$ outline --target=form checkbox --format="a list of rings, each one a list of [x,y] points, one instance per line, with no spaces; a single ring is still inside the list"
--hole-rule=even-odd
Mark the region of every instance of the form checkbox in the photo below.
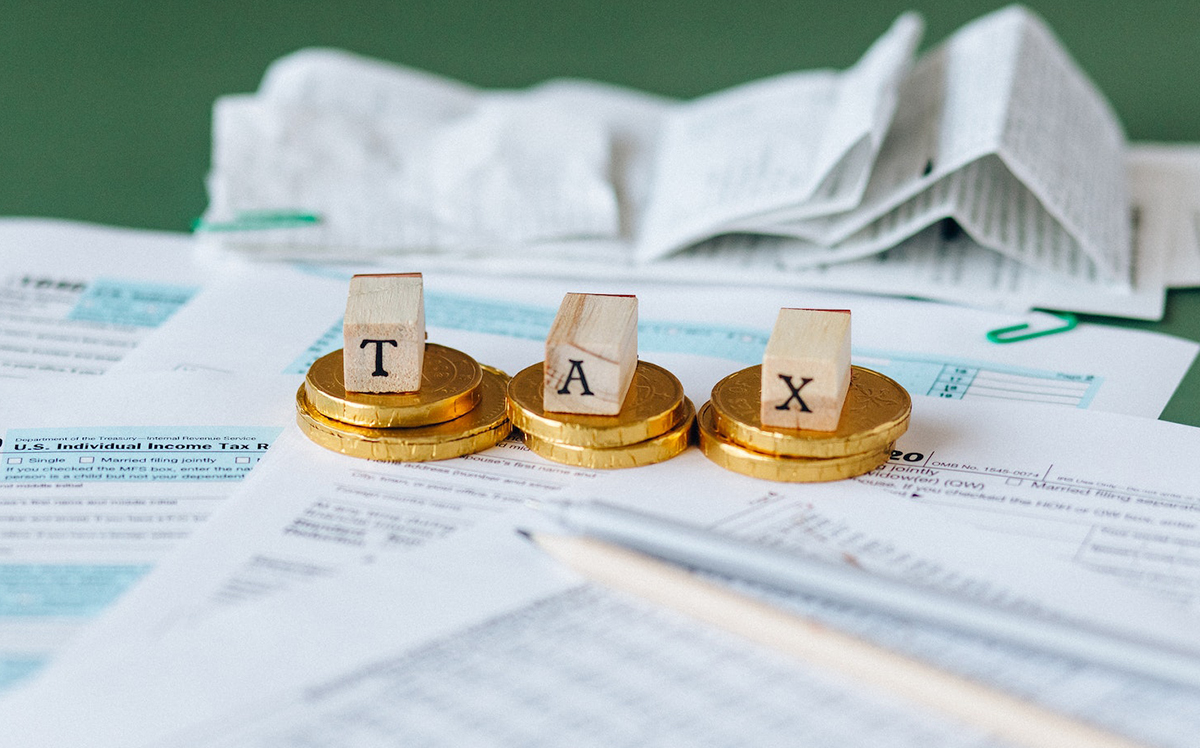
[[[18,457],[11,457],[7,459],[7,464],[21,464],[24,458]]]
[[[94,456],[81,456],[79,459],[79,463],[94,463],[95,459]]]
[[[240,464],[247,464],[251,461],[249,457],[240,456],[235,458],[235,463]]]
[[[1006,478],[1006,484],[1012,486],[1018,486],[1022,485],[1023,479],[1019,478]]]

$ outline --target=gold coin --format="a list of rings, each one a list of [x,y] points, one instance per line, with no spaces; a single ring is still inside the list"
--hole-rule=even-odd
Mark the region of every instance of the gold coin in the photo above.
[[[495,445],[509,434],[512,427],[505,414],[505,380],[487,370],[482,377],[482,398],[480,404],[470,412],[451,421],[425,426],[404,428],[374,429],[336,421],[317,412],[306,396],[306,388],[302,385],[297,392],[297,423],[306,436],[321,446],[353,457],[392,462],[440,460],[477,452]]]
[[[675,429],[686,418],[684,390],[678,379],[663,367],[639,360],[627,396],[618,415],[589,415],[546,412],[543,407],[543,363],[535,364],[517,373],[511,380],[508,387],[509,417],[515,427],[541,441],[591,448],[612,448],[640,443]]]
[[[700,447],[705,456],[723,468],[752,477],[784,482],[820,482],[844,479],[867,473],[885,463],[890,456],[891,444],[877,451],[830,458],[785,457],[761,453],[738,445],[728,440],[716,431],[711,403],[704,403],[697,417]]]
[[[887,376],[863,367],[853,366],[848,393],[837,429],[830,432],[763,426],[760,418],[761,366],[752,366],[725,377],[713,387],[711,404],[715,431],[726,439],[757,452],[789,457],[830,458],[878,452],[892,443],[907,430],[911,411],[911,398],[903,387]]]
[[[638,467],[663,461],[675,456],[685,450],[691,442],[695,411],[691,401],[684,397],[684,419],[669,431],[647,440],[629,445],[604,448],[591,448],[545,440],[528,433],[524,435],[525,444],[533,452],[549,460],[578,467],[594,469],[609,469]]]
[[[391,394],[348,392],[344,384],[343,351],[339,349],[317,360],[310,369],[304,382],[308,401],[318,413],[333,420],[373,428],[416,427],[449,421],[469,412],[480,403],[482,374],[480,365],[468,355],[451,348],[435,344],[426,344],[421,385],[417,392]]]

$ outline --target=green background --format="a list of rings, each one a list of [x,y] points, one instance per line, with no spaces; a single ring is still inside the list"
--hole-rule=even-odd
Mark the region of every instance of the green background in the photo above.
[[[762,2],[656,2],[652,0],[581,3],[568,0],[422,3],[314,2],[16,2],[0,1],[0,214],[60,217],[127,226],[185,231],[206,205],[203,181],[209,159],[211,102],[221,94],[254,90],[268,62],[304,46],[332,46],[403,63],[487,87],[521,87],[561,75],[593,78],[673,96],[690,97],[783,71],[850,65],[901,11],[916,8],[926,17],[925,48],[969,20],[1002,4],[961,2],[823,4],[790,0]],[[1114,105],[1132,140],[1200,141],[1200,3],[1193,2],[1032,3]],[[1200,290],[1172,291],[1165,321],[1155,324],[1116,322],[1200,340]],[[1193,368],[1163,417],[1200,426],[1200,366]]]

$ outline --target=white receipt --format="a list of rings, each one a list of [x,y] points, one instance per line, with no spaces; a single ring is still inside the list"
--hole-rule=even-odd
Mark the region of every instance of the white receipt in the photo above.
[[[385,241],[387,246],[426,249],[454,247],[471,252],[503,242],[535,243],[548,240],[615,236],[621,227],[616,194],[609,179],[611,137],[605,125],[556,102],[553,88],[518,96],[502,92],[472,94],[469,88],[410,71],[397,71],[390,80],[377,80],[381,64],[335,51],[309,50],[277,64],[268,76],[269,87],[261,96],[232,96],[219,99],[214,111],[214,152],[206,225],[217,231],[240,231],[248,217],[299,213],[320,218],[291,229],[287,222],[256,222],[253,229],[271,241],[298,246],[322,245],[350,252]],[[316,65],[325,72],[322,80],[309,75]]]
[[[702,282],[719,274],[733,283],[774,285],[908,296],[941,300],[973,307],[1018,312],[1034,308],[1056,309],[1151,320],[1161,319],[1165,307],[1164,268],[1168,260],[1153,235],[1139,233],[1135,238],[1131,288],[1123,289],[1053,273],[1047,273],[983,247],[954,223],[940,222],[918,232],[880,254],[856,260],[825,265],[796,264],[794,257],[799,240],[748,234],[727,235],[707,242],[641,270],[641,276],[663,280]],[[629,275],[611,267],[595,271],[603,277]],[[567,266],[543,266],[541,272],[567,273]]]
[[[1200,285],[1200,146],[1193,144],[1170,144],[1134,143],[1129,154],[1130,177],[1133,202],[1138,211],[1139,230],[1148,236],[1141,244],[1165,255],[1167,259],[1166,284],[1171,287],[1190,287]]]
[[[401,253],[430,267],[493,272],[812,287],[921,297],[1018,311],[1039,307],[1150,319],[1163,315],[1164,267],[1171,261],[1180,210],[1171,209],[1169,234],[1131,219],[1124,134],[1107,103],[1036,14],[1014,5],[974,21],[913,63],[921,21],[906,13],[850,69],[791,72],[680,103],[589,81],[557,80],[521,92],[483,91],[426,73],[326,50],[306,50],[275,62],[255,95],[224,98],[217,104],[207,243],[259,255],[343,259]],[[1149,199],[1135,173],[1133,205],[1141,210]],[[963,238],[950,244],[936,238],[943,221]]]
[[[861,205],[843,215],[816,219],[795,235],[835,247],[861,245],[860,255],[892,246],[941,218],[952,218],[982,244],[1024,264],[1095,285],[1107,281],[1126,288],[1130,281],[1130,231],[1124,159],[1125,139],[1111,108],[1040,20],[1026,9],[1012,6],[969,23],[920,60],[905,85],[894,124],[883,147]]]
[[[748,84],[682,104],[665,118],[657,143],[650,198],[635,255],[642,261],[658,259],[697,241],[736,227],[738,220],[782,213],[800,218],[849,210],[858,204],[895,109],[901,81],[908,72],[923,23],[912,13],[901,16],[855,66],[844,72],[812,71],[787,74]]]

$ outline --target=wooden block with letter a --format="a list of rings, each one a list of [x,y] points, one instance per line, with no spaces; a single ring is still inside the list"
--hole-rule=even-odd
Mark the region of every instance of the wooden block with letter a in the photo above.
[[[577,414],[618,415],[624,402],[637,365],[637,300],[635,296],[567,293],[547,337],[544,370],[543,406],[546,411]]]
[[[764,426],[825,431],[837,429],[851,377],[850,335],[851,317],[849,310],[784,309],[780,311],[764,355],[762,369],[760,418]]]
[[[425,341],[422,278],[419,273],[395,274],[355,275],[351,280],[343,327],[344,339],[344,377],[346,390],[354,392],[381,393],[413,392],[419,390],[424,359]]]

